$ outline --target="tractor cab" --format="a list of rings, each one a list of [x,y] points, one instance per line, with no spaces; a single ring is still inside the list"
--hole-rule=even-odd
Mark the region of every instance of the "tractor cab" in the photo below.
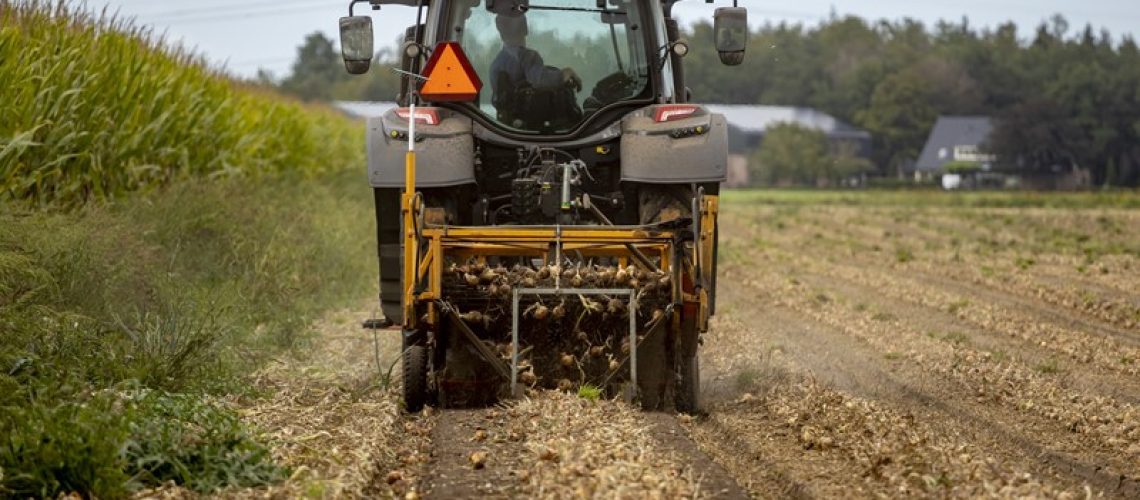
[[[357,0],[378,10],[382,4],[420,5],[425,23],[407,28],[401,70],[411,80],[399,97],[403,105],[425,81],[424,62],[439,43],[456,42],[484,87],[470,102],[443,104],[449,108],[509,136],[529,137],[538,140],[583,135],[605,127],[618,115],[656,103],[686,102],[688,97],[680,64],[689,49],[687,41],[679,38],[676,21],[670,16],[675,1],[615,0],[426,0]],[[365,73],[372,58],[371,18],[364,16],[342,18],[342,47],[349,73]],[[744,8],[718,8],[716,33],[718,50],[725,64],[741,63],[747,31]]]
[[[436,39],[457,42],[464,48],[473,68],[487,86],[465,112],[475,114],[503,129],[524,133],[565,133],[579,127],[605,107],[636,105],[653,97],[655,85],[650,81],[650,52],[646,48],[656,42],[646,35],[656,32],[654,28],[642,28],[652,16],[644,16],[637,2],[598,5],[595,0],[544,0],[541,4],[515,0],[482,0],[469,2],[449,2],[440,25],[443,29]],[[660,91],[672,92],[671,86]]]

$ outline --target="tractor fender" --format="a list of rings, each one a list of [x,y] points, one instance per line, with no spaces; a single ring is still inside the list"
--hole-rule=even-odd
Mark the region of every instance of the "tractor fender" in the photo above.
[[[657,183],[689,183],[720,182],[726,179],[728,153],[728,136],[727,123],[723,115],[711,113],[701,107],[698,112],[686,118],[659,123],[654,121],[648,109],[629,114],[623,119],[620,149],[621,159],[621,180],[626,181]]]
[[[469,118],[440,111],[440,123],[436,125],[416,124],[416,186],[425,188],[453,186],[475,182],[473,153],[472,122]],[[403,188],[405,180],[405,157],[408,147],[408,124],[406,120],[398,117],[394,108],[377,117],[370,117],[367,122],[367,148],[369,181],[372,186],[378,188]]]

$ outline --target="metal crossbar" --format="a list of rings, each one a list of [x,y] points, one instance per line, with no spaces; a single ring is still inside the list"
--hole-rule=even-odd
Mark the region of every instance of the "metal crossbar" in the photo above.
[[[631,373],[630,377],[632,390],[636,391],[637,385],[637,336],[636,327],[637,299],[635,289],[561,288],[514,288],[512,292],[512,323],[511,332],[512,336],[511,357],[511,392],[515,393],[517,385],[519,354],[519,313],[520,295],[594,295],[627,296],[629,300],[628,312],[629,316],[630,366]]]

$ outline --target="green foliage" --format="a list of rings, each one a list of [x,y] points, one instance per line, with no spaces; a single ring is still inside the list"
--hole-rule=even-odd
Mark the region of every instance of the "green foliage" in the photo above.
[[[578,397],[591,401],[597,401],[601,397],[602,393],[601,388],[588,384],[581,385],[578,390]]]
[[[1004,167],[1032,172],[1051,171],[1053,167],[1090,169],[1094,185],[1135,186],[1140,182],[1140,152],[1133,147],[1140,139],[1140,50],[1131,38],[1115,39],[1088,29],[1070,34],[1067,23],[1060,16],[1034,30],[1021,31],[1011,23],[980,30],[962,22],[940,22],[928,27],[914,20],[880,21],[835,16],[817,25],[767,24],[750,34],[746,60],[738,67],[722,67],[712,46],[711,24],[699,22],[683,35],[694,43],[685,61],[687,82],[697,102],[811,106],[874,133],[874,162],[890,174],[917,155],[938,115],[989,115],[998,119],[989,149],[1007,161]]]
[[[897,263],[905,263],[914,260],[914,256],[913,252],[909,249],[904,247],[898,247],[895,251],[895,255]]]
[[[140,486],[170,479],[204,491],[228,484],[261,484],[280,475],[262,448],[251,440],[228,409],[200,402],[205,394],[245,391],[241,377],[281,350],[298,346],[310,322],[323,310],[366,295],[373,286],[374,246],[361,234],[373,234],[370,197],[354,171],[316,176],[284,175],[253,184],[233,179],[184,181],[156,192],[69,213],[33,212],[0,215],[0,345],[0,494],[51,496],[72,490],[112,498]]]
[[[253,439],[237,415],[228,409],[193,396],[134,390],[129,392],[101,391],[90,396],[70,395],[70,400],[55,405],[35,404],[4,408],[0,415],[0,431],[6,438],[0,442],[0,469],[6,473],[0,479],[0,495],[53,497],[60,493],[81,492],[104,498],[120,497],[140,487],[155,486],[171,481],[201,492],[213,491],[225,486],[252,486],[282,479],[285,471],[274,463],[267,447]]]
[[[1093,208],[1117,208],[1121,209],[1140,208],[1140,190],[1110,190],[1080,193],[1000,192],[948,192],[941,190],[916,189],[912,190],[869,190],[857,192],[846,191],[806,190],[756,190],[730,190],[722,192],[722,200],[727,203],[750,205],[755,204],[774,205],[786,210],[808,205],[833,205],[903,207],[917,207],[1027,208],[1031,207],[1078,209]]]
[[[93,14],[62,1],[56,4],[38,0],[0,0],[0,82],[0,159],[0,199],[16,199],[32,205],[59,204],[72,206],[193,176],[254,176],[291,170],[313,173],[339,168],[359,160],[363,148],[358,126],[333,112],[289,102],[266,90],[235,83],[191,53],[171,46],[148,29],[114,17]]]
[[[339,83],[348,80],[349,76],[345,69],[339,52],[334,45],[322,32],[318,31],[306,35],[304,43],[297,50],[297,58],[293,65],[291,74],[281,84],[281,89],[307,100],[327,100],[331,98],[333,87]]]
[[[205,402],[195,396],[175,395],[153,392],[130,400],[133,412],[128,424],[132,438],[124,453],[128,472],[144,485],[159,485],[169,480],[200,492],[210,492],[226,486],[254,486],[284,479],[285,471],[274,463],[269,449],[254,439],[236,414],[221,405]]]
[[[797,185],[822,186],[839,184],[846,178],[873,170],[873,166],[865,159],[857,157],[854,144],[844,141],[829,142],[823,132],[794,124],[779,124],[768,129],[761,145],[756,151],[749,163],[753,167],[752,178],[761,185]]]
[[[129,430],[125,424],[122,409],[114,406],[112,397],[100,396],[80,402],[75,401],[56,404],[32,404],[0,407],[0,493],[2,497],[38,497],[51,498],[63,493],[82,492],[101,498],[119,498],[135,487],[127,470],[123,451],[130,439]]]
[[[943,168],[947,173],[962,174],[977,172],[981,169],[981,165],[977,162],[973,161],[956,160],[948,162],[943,165]]]
[[[760,183],[770,185],[782,182],[786,183],[815,185],[817,176],[828,168],[829,162],[826,137],[822,132],[793,124],[780,124],[768,129],[761,146],[756,152],[750,164],[760,170],[753,173]]]

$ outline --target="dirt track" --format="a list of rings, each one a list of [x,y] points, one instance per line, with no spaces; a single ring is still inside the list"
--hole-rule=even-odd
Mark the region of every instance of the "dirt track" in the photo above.
[[[282,486],[297,492],[321,483],[321,493],[445,497],[792,497],[953,496],[1140,497],[1140,215],[1133,210],[939,209],[913,207],[785,206],[729,202],[722,217],[719,311],[701,354],[707,417],[643,414],[617,402],[593,402],[553,392],[515,404],[486,409],[434,411],[418,416],[399,416],[391,403],[395,390],[362,392],[353,404],[383,412],[372,438],[329,442],[369,449]],[[358,347],[340,350],[358,366],[370,364],[371,337],[358,336]],[[305,461],[278,428],[283,459],[296,465]],[[394,342],[382,343],[383,365],[398,356]],[[340,426],[351,426],[361,417],[346,413]],[[344,380],[367,379],[358,372]]]

